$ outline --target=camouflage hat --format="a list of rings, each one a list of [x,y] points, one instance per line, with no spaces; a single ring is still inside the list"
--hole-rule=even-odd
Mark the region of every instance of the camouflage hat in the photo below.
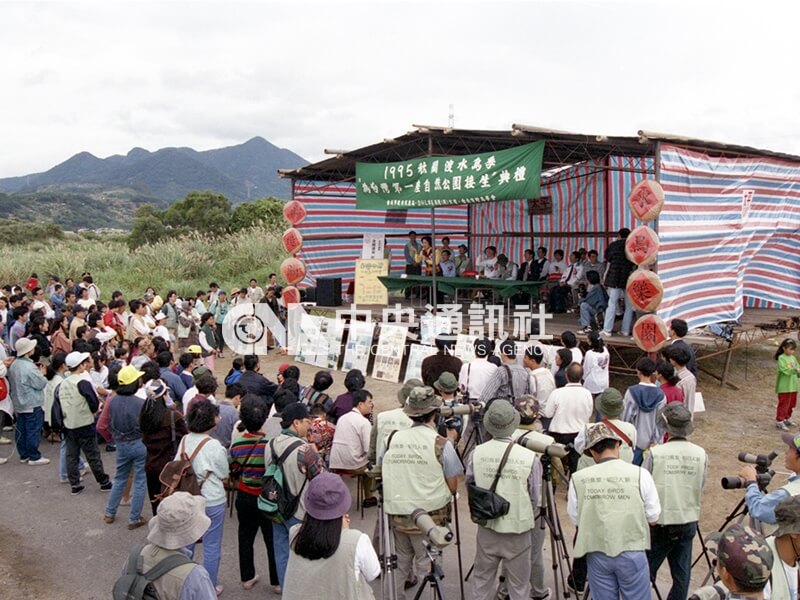
[[[527,423],[533,422],[539,416],[539,404],[535,396],[528,394],[530,395],[519,396],[514,398],[514,408]]]
[[[666,432],[672,437],[686,437],[693,432],[692,412],[680,402],[674,402],[666,405],[660,410],[659,417],[663,422]]]
[[[410,417],[416,417],[423,416],[441,407],[442,401],[440,397],[436,396],[435,391],[430,386],[416,387],[411,390],[405,403],[403,410]]]
[[[454,374],[449,372],[443,372],[432,386],[441,392],[450,393],[455,392],[458,388],[458,382]]]
[[[775,514],[777,526],[775,537],[792,534],[800,534],[800,496],[790,496],[779,503],[775,509]]]
[[[585,453],[588,453],[589,450],[600,442],[606,439],[613,439],[622,442],[623,440],[609,427],[604,423],[600,422],[589,425],[586,434]]]
[[[707,548],[716,554],[720,565],[725,568],[734,580],[738,583],[749,586],[765,585],[769,579],[774,557],[764,538],[759,535],[751,528],[740,524],[734,524],[721,533],[715,532],[706,537]]]
[[[595,401],[595,409],[603,416],[611,418],[619,417],[623,411],[623,398],[620,392],[615,388],[608,388],[597,397]]]
[[[511,403],[502,399],[498,399],[493,401],[485,413],[483,418],[483,422],[486,429],[494,438],[507,437],[511,436],[520,424],[520,414],[514,408]]]
[[[398,401],[403,407],[410,393],[414,388],[419,387],[423,387],[424,385],[422,381],[418,379],[410,379],[405,382],[400,390],[398,390],[397,395]]]

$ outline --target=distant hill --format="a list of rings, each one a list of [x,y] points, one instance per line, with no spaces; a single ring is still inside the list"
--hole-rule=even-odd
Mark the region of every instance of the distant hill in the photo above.
[[[304,166],[309,162],[289,150],[279,148],[261,137],[254,137],[244,144],[199,152],[190,148],[165,148],[152,152],[135,147],[124,156],[116,155],[101,159],[87,152],[81,152],[46,172],[0,179],[0,217],[14,217],[26,220],[52,221],[70,229],[78,227],[129,227],[133,213],[141,204],[150,203],[160,208],[167,207],[193,190],[212,191],[224,195],[235,204],[267,196],[288,199],[290,195],[290,182],[277,177],[277,169]]]

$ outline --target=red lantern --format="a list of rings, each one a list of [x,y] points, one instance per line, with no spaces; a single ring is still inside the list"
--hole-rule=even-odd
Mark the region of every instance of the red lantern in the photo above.
[[[635,264],[641,266],[649,266],[656,262],[660,243],[658,236],[654,230],[645,225],[634,228],[625,241],[625,252],[628,259]]]
[[[287,253],[294,254],[301,250],[303,243],[303,239],[302,235],[298,229],[291,227],[283,233],[282,239],[284,247]]]
[[[663,297],[663,286],[657,274],[648,270],[636,270],[630,276],[627,282],[626,291],[629,300],[638,311],[644,311],[648,312],[653,311],[659,306]]]
[[[281,265],[280,268],[283,279],[290,285],[294,285],[303,279],[306,274],[306,267],[303,261],[293,257],[291,257],[284,260]]]
[[[291,225],[298,225],[304,220],[307,215],[307,210],[301,201],[293,200],[285,204],[283,211],[284,216]]]
[[[662,348],[668,341],[668,333],[666,325],[662,319],[654,314],[648,314],[643,316],[637,320],[633,327],[633,336],[639,348],[646,352],[656,352]]]
[[[631,209],[636,218],[644,222],[646,222],[656,219],[662,210],[664,201],[664,192],[662,187],[656,180],[646,179],[636,184],[628,196],[628,202]]]
[[[288,286],[282,289],[282,298],[285,306],[288,308],[290,304],[299,304],[301,301],[300,295],[300,291],[296,287],[292,286]]]

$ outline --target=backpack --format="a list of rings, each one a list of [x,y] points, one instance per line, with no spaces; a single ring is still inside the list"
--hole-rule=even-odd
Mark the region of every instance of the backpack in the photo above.
[[[324,392],[317,391],[311,386],[309,386],[303,390],[301,397],[310,410],[316,406],[320,406],[325,414],[329,413],[333,406],[333,401],[329,395]]]
[[[283,467],[283,463],[292,452],[304,444],[303,440],[298,440],[290,444],[288,448],[278,457],[275,451],[273,438],[269,445],[272,459],[264,474],[261,493],[258,498],[258,507],[268,519],[277,524],[282,524],[289,520],[295,513],[308,478],[303,482],[304,483],[296,496],[290,492]]]
[[[196,474],[192,466],[193,461],[200,450],[211,438],[206,436],[197,446],[191,456],[187,456],[184,450],[185,444],[185,438],[181,440],[180,455],[178,459],[168,462],[163,468],[159,476],[159,480],[162,485],[162,492],[156,496],[157,500],[162,500],[177,491],[183,491],[195,495],[200,495],[203,485],[210,475],[211,471],[207,472],[202,481],[198,483]]]
[[[130,553],[125,572],[115,582],[112,593],[113,600],[162,600],[151,583],[176,568],[192,562],[188,557],[180,554],[174,554],[163,559],[144,574],[143,569],[143,558],[141,554],[146,544],[140,544],[133,548]]]
[[[54,390],[54,398],[49,417],[49,423],[52,433],[61,434],[65,431],[64,422],[64,416],[60,398],[60,391],[61,383],[59,383]]]

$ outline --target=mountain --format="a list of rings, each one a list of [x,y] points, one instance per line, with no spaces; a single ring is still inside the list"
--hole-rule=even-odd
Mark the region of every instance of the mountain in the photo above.
[[[86,223],[87,228],[129,226],[133,212],[141,204],[150,203],[164,209],[193,190],[211,191],[223,194],[235,204],[267,196],[288,199],[291,191],[290,181],[278,178],[277,169],[304,166],[308,161],[289,150],[279,148],[261,137],[255,137],[240,145],[198,152],[191,148],[165,148],[152,152],[138,147],[130,150],[125,156],[115,155],[102,159],[87,152],[81,152],[46,172],[0,179],[0,215],[24,219],[49,220],[70,227],[91,213],[93,217],[99,217],[102,224]],[[92,210],[74,213],[82,203]]]

